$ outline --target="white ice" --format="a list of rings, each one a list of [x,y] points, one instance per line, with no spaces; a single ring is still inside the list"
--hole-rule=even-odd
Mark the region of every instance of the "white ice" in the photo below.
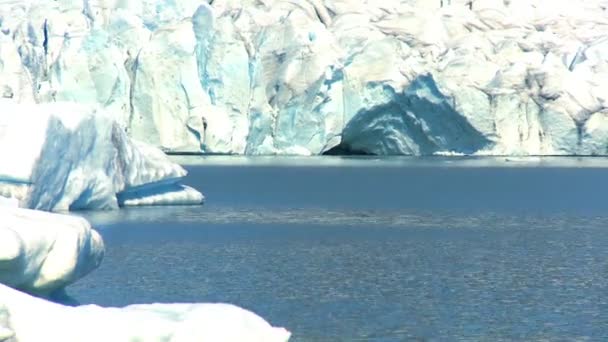
[[[44,296],[50,295],[84,276],[99,266],[104,254],[104,245],[100,236],[90,225],[86,220],[76,217],[26,209],[21,209],[11,205],[7,206],[0,204],[0,283],[32,293]],[[5,201],[1,196],[0,200]]]
[[[199,204],[204,200],[201,193],[180,183],[186,172],[182,167],[168,160],[164,153],[156,148],[129,138],[122,127],[104,110],[92,105],[59,102],[38,104],[19,104],[12,101],[0,100],[0,159],[0,196],[11,197],[18,199],[20,206],[45,210],[89,209],[112,209],[122,205],[155,204]]]
[[[273,327],[262,318],[251,312],[233,305],[225,304],[166,304],[134,305],[123,308],[104,308],[93,305],[74,307],[63,306],[30,296],[0,284],[0,342],[29,342],[52,341],[125,342],[131,341],[150,342],[166,341],[171,342],[197,342],[202,341],[225,342],[285,342],[289,340],[290,334],[286,329]]]

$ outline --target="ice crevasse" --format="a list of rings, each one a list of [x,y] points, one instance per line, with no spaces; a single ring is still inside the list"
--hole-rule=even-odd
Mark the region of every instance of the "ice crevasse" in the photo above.
[[[113,116],[129,136],[171,151],[247,154],[316,154],[342,152],[381,154],[608,155],[608,114],[606,105],[608,90],[608,2],[604,0],[396,0],[380,1],[358,0],[244,0],[184,1],[150,0],[128,1],[117,0],[51,1],[5,1],[0,4],[0,95],[17,103],[68,101],[98,105]]]
[[[156,148],[129,138],[122,127],[102,109],[84,104],[54,102],[39,104],[30,103],[24,104],[0,100],[0,159],[0,196],[13,199],[22,207],[45,210],[110,209],[128,205],[181,204],[201,203],[203,199],[201,192],[180,183],[186,172],[181,166],[169,161],[163,152]]]

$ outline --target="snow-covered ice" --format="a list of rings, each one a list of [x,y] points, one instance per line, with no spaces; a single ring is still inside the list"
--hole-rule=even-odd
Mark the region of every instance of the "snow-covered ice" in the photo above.
[[[0,204],[0,283],[32,293],[39,295],[48,296],[81,278],[99,266],[104,254],[104,245],[100,236],[85,219],[71,216],[19,208]],[[0,305],[4,304],[3,296]]]
[[[123,308],[104,308],[92,305],[73,307],[64,306],[33,297],[0,284],[0,341],[9,342],[29,342],[52,341],[125,342],[130,341],[153,342],[161,341],[182,342],[215,341],[220,342],[285,342],[289,340],[290,334],[286,329],[273,327],[263,319],[250,311],[228,304],[164,304],[134,305]]]
[[[608,154],[608,0],[399,0],[381,1],[359,0],[242,0],[205,1],[201,0],[69,1],[28,0],[0,2],[0,95],[18,103],[68,101],[99,105],[112,114],[131,136],[170,151],[196,151],[243,154],[321,154],[333,148],[376,154],[444,154],[529,155]]]
[[[109,209],[124,205],[153,204],[199,204],[204,200],[201,193],[180,183],[186,172],[182,167],[169,161],[163,152],[154,147],[130,139],[120,125],[107,112],[92,105],[60,102],[37,104],[19,104],[12,101],[0,100],[0,157],[3,161],[0,165],[0,196],[18,198],[20,206],[45,210],[94,209]]]

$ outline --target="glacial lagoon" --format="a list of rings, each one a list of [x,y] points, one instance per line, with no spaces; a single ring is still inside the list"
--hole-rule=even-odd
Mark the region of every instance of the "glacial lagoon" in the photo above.
[[[135,303],[170,302],[228,302],[253,310],[273,324],[293,331],[292,341],[518,340],[604,340],[608,338],[608,200],[608,162],[603,158],[363,158],[329,157],[294,158],[198,157],[175,157],[190,173],[185,182],[203,191],[207,199],[205,206],[187,206],[132,208],[108,212],[78,212],[92,221],[106,242],[106,256],[100,269],[68,288],[68,294],[79,303],[119,306]]]

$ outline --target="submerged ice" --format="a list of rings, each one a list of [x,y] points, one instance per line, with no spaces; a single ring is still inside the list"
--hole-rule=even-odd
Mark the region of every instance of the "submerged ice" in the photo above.
[[[244,154],[318,154],[337,150],[379,154],[593,154],[608,154],[608,114],[606,107],[608,88],[608,21],[606,1],[528,0],[486,0],[462,1],[402,0],[380,1],[352,0],[178,1],[33,1],[0,3],[0,93],[18,103],[68,101],[99,105],[112,114],[131,136],[170,151],[195,151]]]

